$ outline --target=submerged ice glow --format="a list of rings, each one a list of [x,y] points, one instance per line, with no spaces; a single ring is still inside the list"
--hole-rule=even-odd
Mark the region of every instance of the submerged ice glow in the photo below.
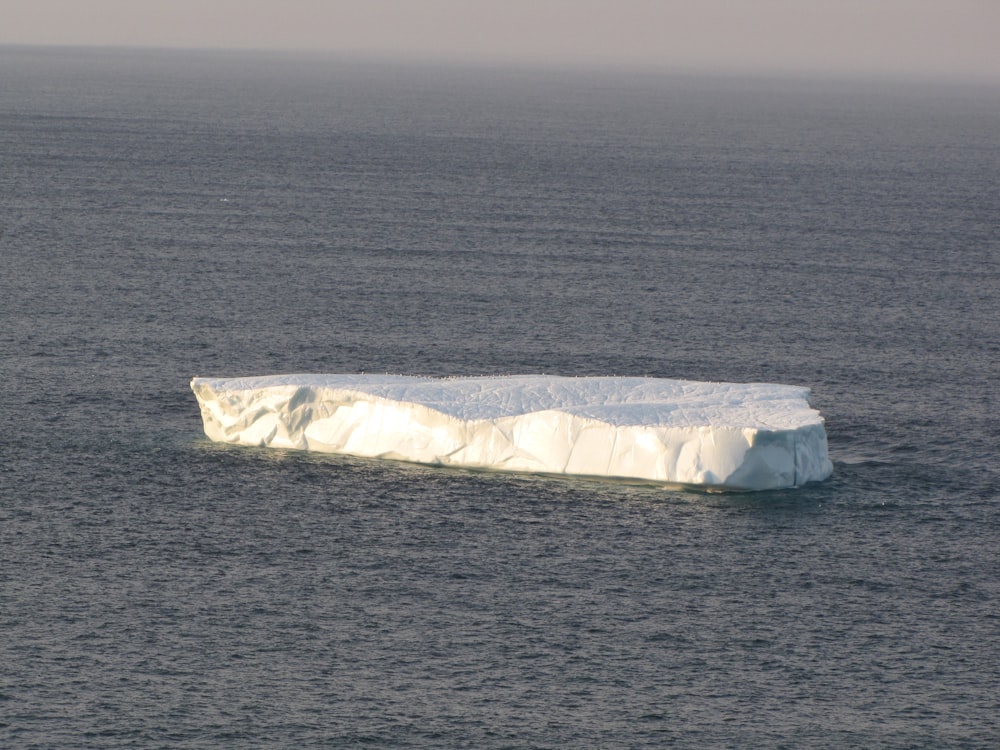
[[[427,464],[526,472],[625,478],[725,489],[753,490],[791,487],[827,478],[832,471],[823,419],[808,403],[808,388],[773,384],[710,383],[648,378],[521,376],[446,379],[385,375],[278,375],[229,379],[195,378],[190,384],[200,404],[206,434],[215,441],[403,460]]]

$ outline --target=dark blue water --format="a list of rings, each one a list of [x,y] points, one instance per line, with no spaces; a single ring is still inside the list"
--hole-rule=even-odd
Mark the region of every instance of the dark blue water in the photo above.
[[[995,747],[1000,738],[1000,366],[1000,90],[396,66],[258,56],[5,48],[0,51],[0,740],[2,748]],[[204,439],[189,378],[302,371],[485,374],[637,375],[807,384],[826,418],[835,476],[796,491],[714,496],[644,486],[468,472],[219,446]]]

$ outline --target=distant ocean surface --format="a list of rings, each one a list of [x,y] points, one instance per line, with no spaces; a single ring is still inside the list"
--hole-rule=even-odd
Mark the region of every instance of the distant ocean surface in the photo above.
[[[0,48],[0,744],[4,748],[936,748],[997,748],[1000,738],[1000,90],[989,88],[410,66],[262,55],[14,48]],[[807,385],[826,420],[835,475],[794,491],[715,495],[620,483],[471,472],[211,444],[203,435],[190,377],[360,371],[441,375],[524,373],[623,375]]]

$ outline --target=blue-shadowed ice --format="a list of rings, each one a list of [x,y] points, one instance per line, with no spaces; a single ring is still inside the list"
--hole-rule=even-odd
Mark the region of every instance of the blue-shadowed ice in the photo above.
[[[200,405],[206,434],[214,441],[404,460],[417,463],[522,472],[624,478],[719,489],[753,490],[791,487],[827,478],[832,471],[823,419],[808,403],[808,388],[773,384],[710,383],[650,378],[588,377],[575,378],[538,375],[442,379],[395,375],[299,374],[236,378],[195,378],[191,385]]]

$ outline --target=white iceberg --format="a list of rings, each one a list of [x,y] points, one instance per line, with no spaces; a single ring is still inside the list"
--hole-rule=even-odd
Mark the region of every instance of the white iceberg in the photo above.
[[[755,490],[792,487],[827,478],[832,473],[823,418],[808,404],[808,388],[773,384],[710,383],[648,378],[524,376],[448,378],[353,374],[298,374],[237,378],[194,378],[190,384],[199,402],[206,434],[214,441],[393,459],[435,465],[523,472],[621,478],[716,489]]]

